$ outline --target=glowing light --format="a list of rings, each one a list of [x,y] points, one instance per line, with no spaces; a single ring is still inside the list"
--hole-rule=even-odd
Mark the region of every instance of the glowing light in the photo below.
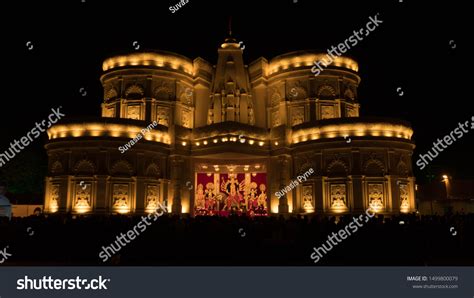
[[[247,142],[251,145],[253,145],[255,141],[254,140],[250,140]]]
[[[141,133],[143,127],[133,125],[129,125],[108,123],[95,123],[90,123],[55,125],[48,129],[48,136],[50,140],[60,138],[83,137],[110,137],[134,138]],[[170,144],[170,139],[168,134],[158,130],[152,130],[147,132],[144,138],[147,140],[152,141],[162,142],[166,144]]]
[[[278,146],[279,144],[276,140],[274,143],[275,146]]]
[[[196,146],[200,146],[200,142],[196,142],[195,144]]]
[[[218,141],[218,139],[213,139],[213,143],[217,143]]]
[[[184,140],[182,143],[182,146],[186,146],[187,144]]]
[[[208,141],[206,140],[202,142],[204,143],[202,144],[207,145],[208,143]]]
[[[340,137],[345,136],[347,137],[352,136],[369,136],[380,137],[378,136],[392,137],[401,136],[405,139],[410,139],[413,134],[413,130],[409,127],[397,124],[385,123],[382,122],[378,123],[353,123],[331,124],[315,127],[298,129],[293,132],[292,137],[292,143],[305,142],[309,139],[315,140],[315,139]]]
[[[448,175],[443,175],[442,178],[446,180],[448,179]]]
[[[311,54],[305,53],[291,53],[293,54],[279,56],[271,60],[268,67],[268,73],[272,74],[279,71],[284,70],[291,68],[296,68],[302,66],[313,66],[315,61],[320,61],[324,59],[327,59],[327,55],[322,53],[315,53]],[[358,71],[358,66],[357,62],[347,57],[336,57],[333,63],[329,67],[333,66],[346,68],[356,72]]]
[[[126,206],[122,206],[124,207],[117,207],[115,210],[116,212],[121,214],[125,214],[130,212],[130,208]]]
[[[85,206],[78,206],[80,207],[75,207],[75,212],[82,214],[91,211],[91,207]]]
[[[103,71],[107,71],[117,67],[132,66],[137,66],[141,65],[145,66],[166,67],[166,66],[170,67],[174,69],[179,69],[189,74],[193,74],[193,65],[192,61],[184,57],[177,54],[169,53],[134,53],[128,55],[112,57],[105,60],[102,65]]]
[[[264,144],[263,140],[262,142],[261,140],[258,144],[260,145],[258,146],[263,146]]]
[[[241,138],[240,141],[240,143],[245,143],[246,140],[243,138]]]
[[[221,139],[223,143],[224,142],[227,142],[229,140],[227,139],[229,138],[225,137]]]
[[[183,200],[182,203],[182,213],[189,213],[190,207],[189,200]]]

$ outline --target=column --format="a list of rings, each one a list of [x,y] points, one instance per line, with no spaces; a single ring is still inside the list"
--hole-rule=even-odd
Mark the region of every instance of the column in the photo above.
[[[284,189],[288,184],[286,179],[288,172],[288,162],[287,157],[283,156],[281,157],[280,157],[278,162],[280,169],[280,189]],[[280,214],[286,214],[290,211],[289,210],[287,195],[286,193],[281,197],[280,197],[278,209]]]
[[[171,158],[170,157],[171,163],[171,173],[173,189],[173,198],[172,213],[175,214],[181,214],[182,209],[181,196],[181,175],[183,163],[183,161],[179,156],[175,156]]]

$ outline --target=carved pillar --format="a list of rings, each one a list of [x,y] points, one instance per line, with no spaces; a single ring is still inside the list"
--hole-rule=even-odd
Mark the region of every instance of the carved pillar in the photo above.
[[[171,173],[173,188],[173,196],[172,213],[175,214],[181,214],[182,209],[181,198],[181,175],[183,164],[183,160],[178,156],[174,156],[171,160]]]
[[[281,156],[283,157],[280,157],[278,162],[280,169],[280,189],[284,189],[287,185],[288,164],[289,164],[287,159],[285,156]],[[286,193],[281,197],[280,198],[278,208],[280,214],[286,214],[290,211],[289,210],[287,195]]]

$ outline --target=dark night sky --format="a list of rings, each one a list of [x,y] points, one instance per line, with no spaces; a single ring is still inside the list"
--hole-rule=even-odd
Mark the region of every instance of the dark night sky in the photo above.
[[[152,49],[168,50],[193,58],[200,56],[212,63],[216,62],[217,48],[226,36],[228,17],[232,15],[234,36],[245,44],[244,57],[248,64],[262,55],[268,59],[286,52],[304,49],[319,49],[324,51],[332,45],[342,42],[378,12],[383,24],[347,53],[359,62],[359,70],[362,80],[359,90],[359,99],[362,106],[362,115],[395,117],[410,121],[415,131],[414,139],[417,145],[415,156],[430,149],[432,142],[453,130],[459,121],[465,122],[473,116],[472,97],[464,70],[467,54],[467,20],[459,15],[468,9],[464,1],[431,2],[427,5],[416,4],[414,0],[368,1],[319,1],[312,0],[258,1],[209,1],[191,0],[174,14],[167,8],[179,1],[133,1],[71,0],[65,1],[10,1],[3,5],[3,13],[12,17],[10,21],[3,20],[3,72],[6,77],[3,82],[0,152],[3,152],[11,141],[24,135],[38,122],[47,116],[51,108],[62,106],[67,117],[99,115],[102,93],[99,79],[103,59],[119,53],[133,52],[132,42],[138,41],[141,50]],[[433,163],[436,169],[448,172],[455,177],[472,177],[474,140],[474,130],[446,149]],[[29,149],[43,152],[44,136]],[[88,96],[82,97],[79,88],[85,88]],[[404,96],[397,95],[397,87],[403,88]],[[31,51],[25,46],[29,40],[34,45]],[[417,172],[417,178],[423,177],[426,172]],[[449,46],[452,39],[457,48]]]

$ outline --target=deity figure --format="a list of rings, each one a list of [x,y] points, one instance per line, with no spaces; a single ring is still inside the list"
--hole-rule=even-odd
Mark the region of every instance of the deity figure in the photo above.
[[[196,197],[196,208],[197,210],[201,210],[206,208],[206,203],[204,191],[203,186],[202,184],[199,184],[197,188]]]
[[[251,182],[250,185],[250,195],[248,203],[248,206],[249,210],[255,210],[258,206],[258,201],[256,196],[257,192],[256,187],[257,189],[257,185],[255,182]]]
[[[206,184],[206,189],[204,199],[205,197],[205,209],[209,211],[211,211],[216,210],[217,204],[216,198],[214,192],[214,184],[210,182]]]
[[[229,187],[229,192],[228,196],[226,200],[226,209],[229,210],[238,210],[240,205],[241,200],[243,199],[239,192],[236,189],[236,185],[235,183],[231,183]]]
[[[265,209],[267,208],[266,204],[267,196],[265,192],[266,191],[266,187],[265,184],[260,184],[259,188],[261,192],[257,199],[258,207],[261,208]]]
[[[76,202],[75,207],[90,207],[90,194],[88,189],[82,190],[83,189],[79,189],[77,193]]]

